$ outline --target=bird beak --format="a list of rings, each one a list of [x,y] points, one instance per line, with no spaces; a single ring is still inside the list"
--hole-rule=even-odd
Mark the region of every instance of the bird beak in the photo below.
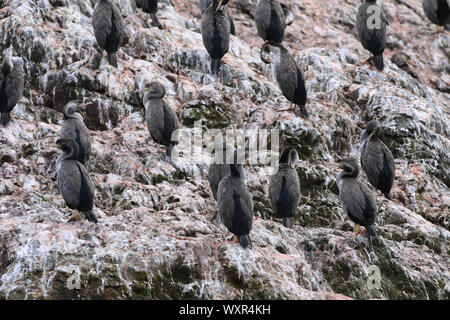
[[[222,5],[223,1],[224,0],[220,0],[219,3],[219,4],[215,12],[217,12]]]
[[[371,139],[375,132],[376,131],[372,132],[369,136],[367,140],[368,141]]]

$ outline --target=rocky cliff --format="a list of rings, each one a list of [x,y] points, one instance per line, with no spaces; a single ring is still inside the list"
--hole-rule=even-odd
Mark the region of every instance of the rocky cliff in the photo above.
[[[0,0],[0,47],[24,58],[26,81],[24,96],[12,113],[12,124],[0,130],[0,298],[5,299],[247,299],[372,299],[450,299],[449,243],[450,169],[449,151],[450,81],[450,36],[425,18],[420,0],[385,0],[381,2],[390,23],[384,71],[380,73],[363,61],[370,57],[357,40],[354,28],[358,0],[285,0],[296,20],[287,30],[285,46],[295,58],[307,81],[309,120],[276,110],[290,106],[273,81],[270,67],[262,63],[258,53],[263,41],[257,37],[253,16],[255,0],[231,1],[229,6],[237,27],[219,81],[208,75],[209,59],[201,41],[200,26],[201,17],[198,1],[160,0],[158,16],[165,29],[149,28],[150,20],[131,0],[113,0],[122,10],[128,41],[118,52],[119,68],[112,68],[100,54],[91,25],[94,0]],[[201,119],[208,128],[244,128],[279,129],[284,142],[297,145],[302,160],[298,170],[302,186],[302,198],[293,230],[286,229],[272,214],[267,192],[269,178],[263,165],[246,166],[248,187],[254,197],[255,217],[252,233],[253,250],[244,250],[229,240],[231,234],[215,219],[216,205],[205,176],[209,160],[195,161],[187,157],[170,164],[164,162],[161,149],[149,136],[144,119],[141,90],[152,80],[160,80],[167,88],[166,101],[176,110],[185,128],[192,134],[194,122]],[[354,225],[345,215],[339,201],[335,180],[338,156],[360,154],[359,136],[368,119],[379,118],[383,125],[384,141],[397,159],[392,202],[376,191],[379,214],[376,228],[381,237],[371,240],[363,236],[353,237]],[[60,152],[55,145],[62,120],[62,107],[71,99],[84,103],[83,116],[91,133],[92,151],[89,169],[96,184],[95,213],[100,221],[97,226],[84,221],[67,223],[69,211],[58,191],[55,174],[55,161]],[[404,51],[418,77],[414,78],[391,61],[392,55]]]

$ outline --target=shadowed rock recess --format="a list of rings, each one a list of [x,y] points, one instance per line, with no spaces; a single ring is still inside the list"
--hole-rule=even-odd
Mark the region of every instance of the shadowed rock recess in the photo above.
[[[23,58],[26,78],[24,95],[12,112],[9,126],[0,130],[0,299],[374,299],[450,299],[449,243],[450,171],[449,109],[450,101],[450,37],[425,17],[420,0],[383,0],[382,5],[389,22],[384,72],[362,62],[371,56],[358,42],[354,28],[359,0],[284,0],[296,19],[286,30],[284,45],[296,60],[304,76],[308,93],[309,120],[287,112],[276,112],[290,106],[274,82],[270,65],[264,65],[258,54],[262,43],[253,20],[255,0],[231,1],[228,6],[236,27],[236,36],[231,37],[230,50],[224,57],[220,81],[209,75],[209,59],[200,34],[201,13],[198,1],[160,0],[158,18],[165,29],[149,28],[150,20],[131,0],[112,0],[122,10],[127,42],[117,52],[118,68],[110,67],[96,44],[91,21],[95,0],[0,0],[0,48],[3,56],[7,50]],[[206,178],[209,158],[197,164],[186,158],[175,160],[173,165],[163,161],[163,149],[151,139],[146,128],[142,89],[152,81],[159,81],[167,87],[165,101],[176,111],[184,127],[193,132],[194,122],[201,119],[207,128],[278,128],[283,142],[295,145],[300,155],[299,172],[302,196],[292,229],[287,229],[272,213],[268,193],[269,178],[263,165],[245,165],[248,187],[253,197],[255,218],[251,234],[253,249],[245,250],[229,240],[231,235],[214,217],[218,211]],[[369,120],[377,118],[382,124],[383,140],[395,157],[396,173],[391,202],[371,187],[378,204],[377,238],[354,237],[354,225],[342,210],[335,181],[338,156],[360,154],[359,136]],[[64,104],[73,100],[84,103],[81,111],[91,135],[92,149],[88,168],[96,186],[94,212],[100,222],[96,226],[85,220],[67,223],[71,211],[58,192],[54,163],[60,153],[55,144],[60,131]],[[408,64],[418,75],[417,80],[391,62],[391,56],[402,50],[411,58]],[[380,285],[370,279],[378,267],[381,277]]]

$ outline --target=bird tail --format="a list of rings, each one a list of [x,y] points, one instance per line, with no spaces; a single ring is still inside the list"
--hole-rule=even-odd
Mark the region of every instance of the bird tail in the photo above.
[[[305,105],[299,105],[300,111],[300,116],[302,116],[306,118],[310,117],[309,116],[308,112]]]
[[[387,199],[390,200],[393,198],[391,197],[390,193],[385,193],[387,194],[384,194]]]
[[[249,235],[245,235],[241,236],[238,236],[241,247],[245,249],[245,248],[250,247],[250,248],[252,247],[252,243]]]
[[[212,58],[211,61],[211,74],[216,75],[220,74],[219,73],[220,68],[221,64],[221,59],[216,59]]]
[[[0,121],[3,126],[3,127],[7,127],[5,126],[10,122],[11,116],[10,118],[10,113],[8,112],[2,112],[0,116]]]
[[[96,224],[98,223],[98,221],[95,215],[92,211],[87,211],[89,212],[84,212],[85,216],[87,219],[87,220]]]
[[[163,28],[156,15],[157,14],[152,13],[150,14],[152,21],[152,25],[157,27],[162,30]]]
[[[292,229],[293,225],[293,218],[291,217],[283,217],[283,225],[287,228]]]
[[[366,226],[366,229],[369,235],[373,237],[378,237],[378,235],[376,231],[373,226],[374,225],[369,225],[371,226]]]
[[[117,68],[117,60],[116,53],[114,52],[110,52],[112,53],[107,53],[107,55],[108,63],[112,66]]]
[[[381,55],[377,56],[374,56],[374,63],[376,68],[380,71],[382,71],[384,69],[384,65],[383,56]]]

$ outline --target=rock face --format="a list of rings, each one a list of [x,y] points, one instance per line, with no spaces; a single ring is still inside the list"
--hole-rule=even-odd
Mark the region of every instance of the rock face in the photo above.
[[[118,68],[111,68],[100,54],[90,23],[95,1],[75,0],[12,0],[0,2],[0,51],[9,50],[23,57],[26,76],[25,94],[13,111],[10,125],[0,130],[0,299],[180,299],[184,298],[265,299],[450,299],[449,242],[450,173],[449,108],[450,37],[429,23],[421,9],[421,0],[382,1],[389,23],[384,73],[363,62],[369,55],[358,42],[354,28],[358,0],[284,1],[291,9],[296,21],[286,29],[284,46],[293,54],[306,79],[310,119],[297,118],[288,112],[276,112],[290,106],[273,81],[270,68],[258,59],[262,40],[258,38],[252,16],[256,1],[232,1],[229,6],[235,20],[237,37],[232,36],[229,53],[223,59],[222,79],[217,80],[208,75],[209,60],[199,32],[201,14],[198,2],[182,0],[161,1],[158,16],[165,29],[148,28],[132,0],[113,0],[122,10],[128,42],[118,51]],[[278,128],[283,141],[297,145],[302,160],[298,170],[302,186],[302,198],[292,231],[283,227],[280,220],[273,217],[268,198],[268,176],[263,165],[246,166],[247,184],[253,196],[256,217],[251,234],[254,249],[244,250],[227,239],[231,236],[215,217],[217,209],[206,178],[208,160],[179,159],[172,165],[163,161],[162,152],[149,136],[145,126],[142,89],[151,81],[159,81],[167,87],[166,99],[192,134],[194,122],[201,119],[208,128],[244,127],[269,129]],[[342,211],[335,183],[337,155],[360,155],[359,136],[368,119],[380,118],[385,142],[396,158],[396,175],[391,202],[376,192],[379,217],[375,226],[380,237],[369,241],[365,236],[353,237],[354,226]],[[55,174],[56,142],[62,121],[61,109],[68,101],[84,102],[83,115],[91,133],[92,151],[88,167],[97,187],[94,212],[100,220],[97,226],[84,221],[67,223],[69,211],[58,191]],[[418,74],[417,80],[389,60],[400,49],[410,57],[409,66]]]

